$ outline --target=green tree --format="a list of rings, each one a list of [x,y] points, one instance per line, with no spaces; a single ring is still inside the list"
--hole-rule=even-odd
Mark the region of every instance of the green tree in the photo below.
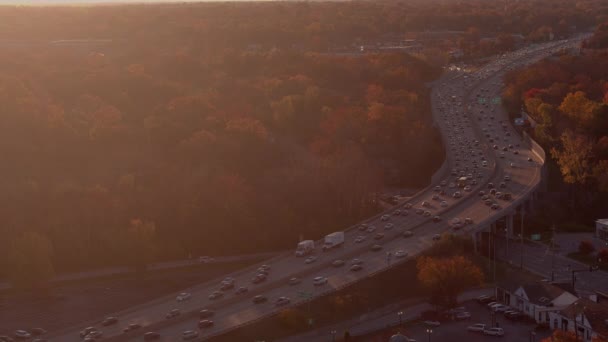
[[[9,275],[11,282],[14,286],[21,288],[30,288],[43,287],[54,275],[54,268],[51,260],[53,253],[52,242],[45,237],[37,233],[27,231],[12,241],[8,255]]]

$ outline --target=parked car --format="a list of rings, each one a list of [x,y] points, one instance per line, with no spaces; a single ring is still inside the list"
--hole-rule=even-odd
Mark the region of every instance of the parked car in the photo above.
[[[501,337],[504,336],[504,330],[501,328],[496,327],[492,328],[486,329],[482,332],[486,335],[493,336],[497,336]]]
[[[460,312],[456,313],[456,314],[455,318],[459,320],[463,320],[471,318],[471,314],[469,312],[463,311],[465,312]]]
[[[486,329],[486,325],[484,324],[478,323],[467,327],[467,330],[473,332],[482,332]]]

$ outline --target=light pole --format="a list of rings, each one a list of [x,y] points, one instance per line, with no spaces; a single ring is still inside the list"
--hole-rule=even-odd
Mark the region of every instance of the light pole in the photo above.
[[[400,328],[402,324],[402,320],[403,312],[401,311],[398,312],[399,322],[399,323]]]
[[[433,332],[433,330],[431,329],[426,329],[426,330],[428,337],[428,341],[430,342],[431,340],[431,336]]]
[[[331,332],[332,336],[332,341],[335,342],[336,340],[336,332],[337,334],[336,330],[332,330]]]

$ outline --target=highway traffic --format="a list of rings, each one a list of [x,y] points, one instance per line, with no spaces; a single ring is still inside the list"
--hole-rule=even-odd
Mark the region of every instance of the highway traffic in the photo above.
[[[339,289],[417,255],[442,238],[441,234],[448,232],[460,234],[469,233],[479,228],[477,224],[492,217],[498,218],[518,199],[528,194],[540,181],[540,170],[544,161],[532,152],[512,126],[499,101],[503,75],[509,69],[533,62],[568,46],[574,46],[580,42],[580,38],[535,46],[504,55],[474,72],[451,72],[435,83],[432,93],[432,103],[434,119],[441,131],[446,149],[447,164],[436,178],[440,180],[414,196],[411,200],[345,231],[345,241],[342,246],[323,252],[317,247],[312,255],[300,257],[288,253],[230,275],[225,279],[219,279],[125,311],[107,315],[115,318],[102,325],[103,317],[70,330],[53,334],[50,340],[67,341],[95,340],[130,341],[154,340],[167,341],[205,339],[272,314],[285,307],[300,304],[317,296]],[[83,332],[89,325],[93,328]]]

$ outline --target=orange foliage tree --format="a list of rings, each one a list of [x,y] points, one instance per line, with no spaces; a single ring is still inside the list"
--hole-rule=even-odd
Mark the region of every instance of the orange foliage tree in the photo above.
[[[457,303],[457,299],[458,295],[468,288],[482,284],[484,278],[481,270],[468,259],[462,256],[455,256],[447,258],[420,257],[417,262],[418,276],[419,281],[431,291],[431,298],[433,303],[444,308],[454,307]]]

